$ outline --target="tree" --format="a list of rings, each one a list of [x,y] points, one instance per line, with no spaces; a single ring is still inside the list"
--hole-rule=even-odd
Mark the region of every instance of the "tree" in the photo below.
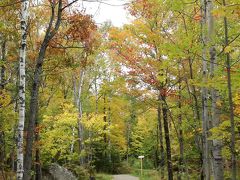
[[[47,0],[37,1],[1,0],[0,5],[0,178],[8,179],[16,173],[18,179],[39,179],[43,178],[51,163],[57,163],[71,171],[80,179],[94,177],[99,171],[110,173],[126,173],[133,168],[139,168],[138,155],[145,155],[144,168],[154,168],[160,171],[160,175],[156,172],[157,179],[220,179],[227,178],[232,167],[232,179],[236,178],[240,144],[237,135],[240,131],[239,58],[239,21],[240,13],[238,0],[215,2],[211,0],[192,1],[166,0],[136,0],[128,4],[126,8],[133,17],[132,22],[121,27],[114,27],[108,22],[98,28],[92,16],[87,14],[87,10],[80,10],[81,5],[78,0]],[[21,10],[29,11],[29,17],[22,18],[20,27],[17,16]],[[24,164],[24,177],[22,178],[22,155],[26,149]],[[23,133],[26,137],[26,148],[22,148],[23,144]],[[30,8],[22,8],[25,2],[30,2]],[[27,60],[25,76],[24,73],[24,56]],[[146,171],[151,177],[156,170]],[[19,41],[22,46],[19,57]]]
[[[234,113],[233,105],[232,90],[231,73],[230,59],[230,55],[228,51],[226,54],[226,58],[227,76],[227,81],[228,93],[229,107],[230,113],[231,131],[231,150],[232,168],[232,179],[235,180],[237,179],[237,165],[236,160],[235,143],[235,130]],[[224,26],[225,42],[225,46],[226,48],[229,44],[228,35],[228,21],[226,15],[224,17]],[[225,0],[223,0],[223,4],[226,8],[226,4]]]
[[[33,80],[31,94],[30,107],[29,120],[27,129],[26,146],[26,152],[24,162],[25,160],[24,167],[24,178],[25,180],[29,180],[31,177],[32,155],[32,149],[34,138],[34,134],[36,121],[37,117],[39,93],[40,78],[42,73],[42,69],[46,52],[50,42],[54,37],[59,29],[61,24],[63,12],[66,8],[72,5],[75,1],[64,6],[63,2],[64,1],[60,0],[58,2],[54,1],[48,2],[50,3],[51,13],[50,20],[48,26],[46,30],[45,35],[40,47],[38,55],[36,61],[36,65],[35,67]]]
[[[21,4],[22,4],[21,11],[21,42],[20,51],[19,70],[19,75],[20,79],[19,88],[19,121],[17,133],[17,179],[21,180],[23,179],[24,167],[23,156],[24,158],[23,145],[23,135],[25,119],[25,76],[26,78],[25,71],[26,54],[27,40],[27,30],[28,10],[29,3],[27,0],[23,0]]]
[[[209,129],[209,125],[208,108],[208,90],[206,87],[202,87],[202,109],[203,113],[202,118],[202,128],[203,154],[203,165],[204,179],[209,180],[210,180],[210,165],[209,146],[208,133]],[[202,18],[201,22],[202,34],[202,43],[203,47],[202,54],[202,63],[203,68],[202,72],[203,74],[203,78],[202,80],[205,85],[207,82],[208,75],[207,58],[207,47],[206,49],[207,43],[206,28],[207,18],[206,14],[207,10],[207,4],[205,0],[202,0],[201,3],[201,8]]]
[[[206,11],[207,25],[208,33],[207,37],[208,41],[207,43],[209,47],[210,76],[212,78],[214,78],[216,69],[217,68],[216,63],[217,65],[216,56],[216,49],[214,44],[215,30],[214,19],[212,14],[213,8],[213,2],[211,1],[207,1],[206,6]],[[213,140],[212,143],[212,147],[213,163],[212,161],[214,179],[219,180],[224,178],[223,164],[222,151],[222,144],[221,140]],[[219,91],[212,87],[211,92],[212,105],[211,110],[212,118],[212,122],[209,124],[210,128],[214,127],[218,127],[220,123],[220,106],[218,105],[220,101],[220,96]]]

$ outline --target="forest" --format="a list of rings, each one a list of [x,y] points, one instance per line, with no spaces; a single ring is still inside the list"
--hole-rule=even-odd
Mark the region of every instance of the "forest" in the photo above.
[[[240,0],[133,0],[123,4],[132,21],[118,28],[109,21],[98,25],[92,16],[82,6],[83,1],[94,1],[111,5],[111,0],[0,0],[0,180],[7,180],[52,180],[93,179],[106,180],[114,179],[115,174],[127,174],[143,180],[240,180],[240,41]]]

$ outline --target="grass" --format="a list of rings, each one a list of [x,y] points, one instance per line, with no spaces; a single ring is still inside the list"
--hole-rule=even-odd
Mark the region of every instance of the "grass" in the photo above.
[[[143,169],[143,172],[141,176],[141,170],[139,169],[134,169],[133,173],[131,174],[134,176],[140,177],[138,178],[141,180],[167,180],[168,178],[167,169],[163,169],[165,170],[162,172],[155,170],[147,169]],[[182,180],[193,179],[198,179],[199,174],[195,173],[197,174],[192,175],[182,174]],[[178,172],[174,172],[174,179],[177,179],[178,174],[176,173]]]
[[[167,171],[165,168],[164,174],[164,178],[162,177],[160,171],[155,170],[151,170],[143,169],[143,173],[141,176],[141,170],[139,169],[133,169],[133,173],[132,171],[131,175],[139,177],[140,180],[167,180]],[[188,175],[189,176],[183,174],[182,176],[182,180],[185,180],[190,179],[190,180],[194,179],[198,179],[200,175],[198,172],[193,172]],[[224,175],[224,179],[226,180],[230,180],[231,178],[231,172],[227,171],[225,171]],[[174,172],[174,179],[177,179],[177,172]],[[240,177],[239,175],[237,179],[240,179]],[[214,177],[210,178],[213,179],[213,178]]]
[[[102,173],[98,173],[96,176],[96,180],[112,180],[113,179],[112,175]]]
[[[139,169],[134,169],[133,173],[131,174],[134,176],[136,176],[140,178],[140,180],[157,180],[161,179],[161,175],[159,171],[153,170],[148,170],[144,169],[142,175],[141,174],[141,170]]]

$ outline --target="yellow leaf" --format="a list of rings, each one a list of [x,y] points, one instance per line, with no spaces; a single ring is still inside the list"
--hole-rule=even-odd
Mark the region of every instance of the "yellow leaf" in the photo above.
[[[212,11],[212,15],[215,17],[219,17],[217,18],[221,17],[224,17],[226,14],[225,8],[223,7],[221,7]]]
[[[230,53],[232,51],[232,47],[230,46],[226,46],[224,49],[225,54],[226,53]]]
[[[223,101],[220,100],[216,101],[216,105],[217,107],[221,107],[222,106],[222,102]]]

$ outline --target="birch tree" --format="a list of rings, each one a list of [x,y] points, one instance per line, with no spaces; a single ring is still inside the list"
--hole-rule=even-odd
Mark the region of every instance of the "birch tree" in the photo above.
[[[18,180],[22,180],[23,178],[23,171],[24,173],[23,164],[23,136],[25,117],[25,62],[26,58],[27,32],[27,28],[28,8],[29,4],[28,0],[22,0],[20,17],[21,15],[21,40],[20,51],[19,70],[19,75],[20,79],[19,86],[19,122],[17,132],[17,178]]]
[[[75,106],[78,110],[77,130],[78,134],[78,149],[79,155],[84,149],[84,142],[83,144],[84,138],[84,128],[82,122],[83,114],[82,97],[85,72],[86,71],[85,67],[81,67],[79,74],[79,78],[78,80],[76,76],[73,77],[73,84],[74,102]],[[85,162],[85,158],[80,155],[80,165],[83,165]],[[81,60],[86,60],[87,58],[86,52],[83,52],[82,57],[83,59]]]
[[[79,150],[80,154],[82,152],[84,148],[83,139],[83,126],[81,122],[83,114],[82,109],[82,103],[81,99],[83,84],[84,76],[85,72],[83,68],[80,72],[79,82],[78,85],[77,96],[76,100],[75,100],[77,108],[78,108],[78,114],[79,112],[78,120],[77,125],[78,123],[78,138],[79,146]],[[81,155],[80,160],[80,164],[83,165],[85,160],[84,159]]]

